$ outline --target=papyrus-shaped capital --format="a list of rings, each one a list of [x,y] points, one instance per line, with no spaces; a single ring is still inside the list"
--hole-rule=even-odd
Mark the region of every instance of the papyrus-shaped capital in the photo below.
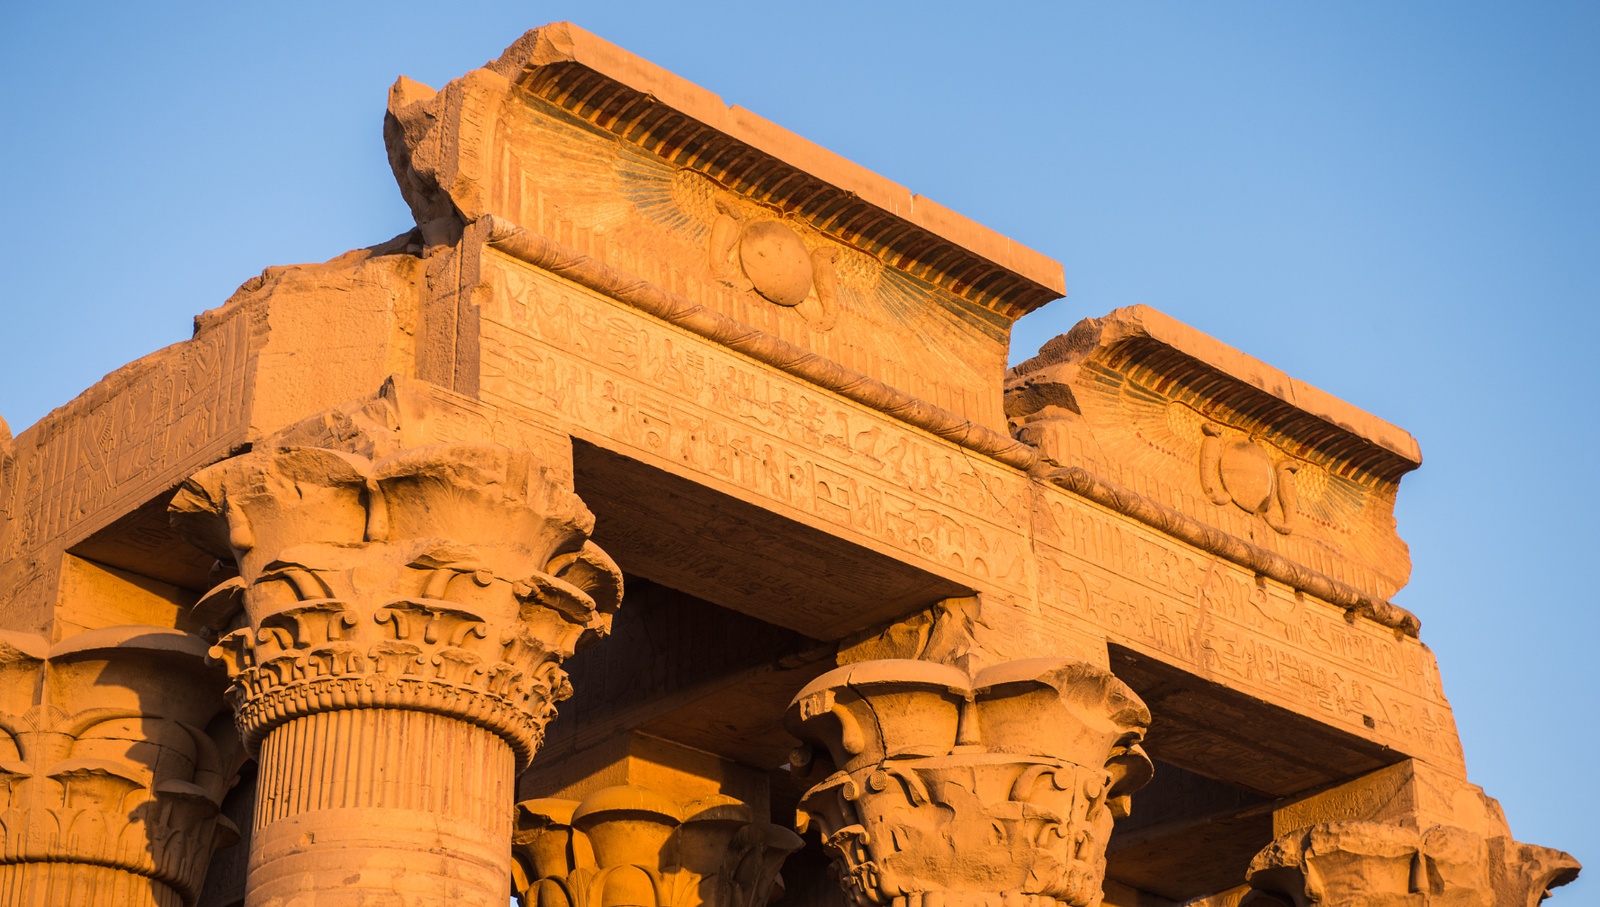
[[[513,843],[517,854],[516,885],[524,903],[555,907],[580,907],[763,907],[781,884],[778,873],[785,857],[802,847],[802,840],[789,830],[756,819],[753,808],[736,798],[718,795],[684,801],[660,790],[621,784],[594,791],[582,800],[542,799],[519,803],[519,820]]]

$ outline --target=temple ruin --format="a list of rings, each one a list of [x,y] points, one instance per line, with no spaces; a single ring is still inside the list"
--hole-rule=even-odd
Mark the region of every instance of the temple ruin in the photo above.
[[[1413,615],[1389,602],[1411,571],[1392,513],[1401,478],[1422,461],[1410,434],[1145,306],[1084,320],[1008,371],[1012,324],[1065,293],[1062,266],[565,22],[529,31],[493,62],[437,89],[401,77],[390,91],[383,138],[415,229],[322,264],[269,268],[195,320],[194,337],[126,365],[14,438],[0,423],[0,906],[114,907],[545,907],[1307,907],[1531,907],[1579,872],[1569,854],[1515,841],[1497,802],[1471,783],[1437,667]]]

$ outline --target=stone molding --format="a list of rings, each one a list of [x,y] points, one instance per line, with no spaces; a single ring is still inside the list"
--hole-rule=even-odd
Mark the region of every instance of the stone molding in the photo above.
[[[1453,826],[1434,826],[1424,831],[1377,822],[1354,820],[1318,824],[1282,835],[1254,858],[1248,870],[1249,891],[1240,907],[1537,907],[1553,889],[1577,878],[1579,862],[1559,850],[1519,843],[1505,836],[1488,837]]]
[[[1105,850],[1115,816],[1128,814],[1131,793],[1149,780],[1154,768],[1140,746],[1151,716],[1136,694],[1107,672],[1086,663],[1042,658],[1005,662],[970,674],[951,666],[901,659],[856,662],[822,675],[797,694],[785,717],[787,729],[805,742],[791,761],[802,777],[822,779],[802,797],[801,806],[833,853],[844,888],[854,904],[902,907],[1086,907],[1099,902],[1105,870]]]
[[[487,247],[540,268],[821,387],[1011,467],[1029,472],[1043,463],[1037,449],[773,336],[491,214],[484,217],[489,223]],[[1366,616],[1405,635],[1418,636],[1420,621],[1408,611],[1245,540],[1195,520],[1078,467],[1049,471],[1047,479],[1058,487],[1091,500],[1195,546],[1325,600],[1358,616]]]
[[[1345,610],[1350,618],[1366,617],[1405,636],[1419,637],[1420,619],[1406,609],[1368,594],[1260,546],[1215,528],[1078,467],[1068,467],[1049,471],[1044,478],[1057,487],[1088,499],[1168,535],[1296,589],[1311,594]]]
[[[1032,447],[761,330],[755,328],[494,215],[484,215],[489,222],[488,247],[569,280],[766,364],[1009,466],[1026,471],[1039,463],[1037,451]]]
[[[483,214],[493,162],[487,139],[496,126],[492,105],[476,94],[514,89],[545,101],[625,144],[735,189],[774,211],[783,211],[843,237],[862,249],[1013,320],[1066,293],[1061,264],[741,108],[727,106],[715,94],[567,22],[557,22],[526,32],[494,62],[457,80],[471,85],[451,91],[428,111],[430,123],[407,122],[409,163],[400,182],[420,221],[456,208],[472,220]],[[425,93],[417,87],[399,93],[390,110],[409,120],[404,107]]]
[[[1037,449],[1041,462],[1038,473],[1071,468],[1107,485],[1127,489],[1186,518],[1183,539],[1236,561],[1274,562],[1275,572],[1296,574],[1324,591],[1304,590],[1346,607],[1371,611],[1392,626],[1409,619],[1386,602],[1407,583],[1411,568],[1409,550],[1396,531],[1393,510],[1401,478],[1422,462],[1416,441],[1405,431],[1143,305],[1080,320],[1070,331],[1045,343],[1034,357],[1007,372],[1004,409],[1013,436]],[[1094,491],[1068,473],[1074,492]],[[1136,519],[1164,528],[1148,516],[1130,512]]]
[[[254,752],[272,729],[297,718],[327,710],[384,708],[428,711],[488,728],[507,742],[525,769],[568,686],[559,663],[584,643],[605,633],[621,593],[620,571],[587,539],[593,518],[574,495],[548,478],[538,460],[496,445],[444,444],[407,449],[375,461],[335,450],[283,447],[245,454],[204,470],[187,481],[171,505],[174,522],[197,544],[237,564],[240,572],[208,592],[197,607],[212,613],[242,610],[244,625],[225,635],[213,649],[235,683],[229,692],[247,746]]]
[[[778,872],[786,856],[803,847],[803,841],[789,829],[758,820],[751,806],[730,796],[713,795],[685,801],[651,788],[623,784],[594,791],[581,801],[552,798],[529,800],[518,804],[518,828],[512,840],[519,859],[515,883],[523,904],[550,907],[764,907],[783,887]]]
[[[41,637],[0,631],[0,902],[75,907],[186,907],[195,904],[214,850],[238,843],[239,831],[219,810],[245,756],[225,712],[223,671],[206,661],[206,642],[175,629],[145,626],[118,626],[85,632],[51,646]]]

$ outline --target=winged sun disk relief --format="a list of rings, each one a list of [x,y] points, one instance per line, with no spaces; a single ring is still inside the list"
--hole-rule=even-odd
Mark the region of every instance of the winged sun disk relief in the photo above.
[[[823,243],[808,251],[800,235],[789,226],[773,218],[747,215],[732,205],[718,201],[718,213],[711,227],[708,245],[708,263],[714,277],[723,284],[743,292],[753,291],[775,305],[796,309],[814,329],[829,332],[838,321],[839,304],[837,268],[839,249]],[[815,298],[816,308],[805,304]]]
[[[1220,506],[1232,503],[1249,513],[1260,515],[1279,534],[1288,535],[1294,531],[1294,517],[1299,505],[1294,475],[1302,468],[1300,462],[1291,458],[1283,458],[1274,463],[1266,449],[1251,439],[1239,437],[1225,438],[1221,427],[1208,421],[1202,425],[1203,436],[1199,461],[1200,483],[1209,500]]]

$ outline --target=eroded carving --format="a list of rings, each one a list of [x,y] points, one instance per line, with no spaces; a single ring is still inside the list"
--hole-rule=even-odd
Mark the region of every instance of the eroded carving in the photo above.
[[[996,657],[977,639],[980,630],[993,630],[993,624],[984,617],[982,602],[978,595],[941,600],[931,608],[894,622],[886,627],[866,631],[840,641],[836,656],[838,664],[887,659],[913,659],[953,666],[971,673],[996,661]]]
[[[1397,635],[1419,636],[1420,620],[1408,610],[1373,596],[1253,543],[1224,532],[1121,486],[1102,479],[1078,466],[1049,471],[1045,477],[1057,487],[1096,502],[1169,535],[1299,590],[1307,592],[1346,610],[1348,617],[1366,617],[1395,631]]]
[[[1115,816],[1128,814],[1131,793],[1148,781],[1153,769],[1140,744],[1151,717],[1137,695],[1108,673],[1084,663],[1052,658],[1005,662],[974,673],[924,661],[894,659],[853,663],[825,674],[802,690],[788,709],[785,726],[808,745],[796,751],[792,763],[808,778],[822,779],[803,796],[800,808],[816,823],[833,854],[844,888],[854,904],[905,907],[1062,904],[1082,907],[1098,902],[1105,868],[1105,849]]]
[[[212,613],[229,610],[218,598],[241,605],[244,625],[224,636],[213,650],[235,683],[229,690],[246,744],[254,750],[271,729],[300,716],[338,708],[402,708],[438,713],[485,727],[507,741],[525,767],[569,686],[559,663],[582,645],[605,633],[621,593],[620,572],[587,537],[593,518],[574,495],[550,480],[537,460],[495,445],[455,444],[411,448],[374,462],[352,454],[315,448],[275,448],[227,460],[189,479],[172,504],[173,521],[196,543],[237,564],[240,573],[210,591],[198,606]]]
[[[1395,532],[1393,506],[1400,478],[1422,462],[1415,440],[1403,431],[1147,307],[1134,306],[1080,322],[1008,373],[1004,409],[1016,437],[1039,448],[1041,461],[1060,468],[1085,471],[1099,481],[1131,489],[1159,505],[1305,569],[1319,571],[1379,602],[1403,588],[1410,570],[1408,551]]]
[[[601,788],[582,800],[540,799],[518,803],[519,825],[513,839],[518,859],[515,882],[521,904],[533,907],[764,907],[783,886],[778,872],[785,858],[804,844],[795,833],[774,824],[758,821],[751,806],[733,797],[714,795],[682,802],[661,791],[632,785]]]
[[[245,755],[224,710],[222,671],[206,662],[206,642],[179,630],[126,625],[85,632],[50,647],[42,637],[0,632],[0,896],[6,903],[95,907],[192,905],[199,894],[213,851],[239,841],[238,829],[220,812],[221,800],[235,780]]]
[[[1209,421],[1202,425],[1203,438],[1199,458],[1200,484],[1209,500],[1220,506],[1232,503],[1248,513],[1258,514],[1279,534],[1287,535],[1292,533],[1298,499],[1294,478],[1302,464],[1289,457],[1274,462],[1267,450],[1250,438],[1226,435],[1223,428]]]
[[[272,905],[323,892],[350,902],[405,893],[408,905],[504,905],[510,874],[509,838],[515,773],[527,766],[569,685],[560,663],[584,644],[606,633],[621,595],[621,575],[607,556],[587,540],[594,517],[537,457],[496,445],[461,443],[406,448],[376,460],[341,451],[304,447],[267,447],[202,470],[183,485],[170,507],[174,524],[198,545],[237,565],[238,575],[220,582],[199,604],[212,617],[234,610],[231,630],[212,650],[234,680],[229,692],[244,742],[260,758],[260,793],[254,821],[247,905]]]
[[[1251,888],[1240,907],[1536,907],[1555,888],[1576,879],[1580,865],[1567,854],[1553,849],[1518,843],[1507,837],[1486,837],[1458,827],[1434,826],[1421,833],[1411,828],[1368,821],[1339,821],[1310,826],[1279,837],[1252,860],[1247,874]]]
[[[833,329],[839,316],[837,262],[841,250],[816,239],[811,248],[790,225],[769,216],[753,215],[732,199],[718,199],[709,234],[708,261],[713,277],[722,284],[739,291],[753,291],[776,305],[797,309],[809,324],[821,332]]]
[[[838,363],[647,282],[627,272],[493,215],[489,215],[489,247],[569,280],[771,366],[922,429],[975,452],[1020,469],[1030,469],[1039,462],[1037,451],[992,429]],[[817,285],[831,290],[836,281],[825,273]],[[820,255],[831,261],[833,252],[821,251]]]

